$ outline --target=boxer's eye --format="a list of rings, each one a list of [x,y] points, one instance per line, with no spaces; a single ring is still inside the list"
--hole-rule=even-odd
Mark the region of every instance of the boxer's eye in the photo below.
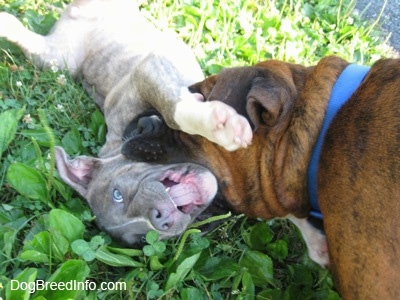
[[[123,197],[121,192],[117,189],[113,189],[112,195],[113,199],[113,201],[118,202],[118,203],[123,202]]]

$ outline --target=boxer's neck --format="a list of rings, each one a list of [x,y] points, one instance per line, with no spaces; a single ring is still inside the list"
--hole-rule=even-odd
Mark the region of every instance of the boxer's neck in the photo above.
[[[318,163],[324,139],[327,131],[336,114],[339,112],[340,108],[344,105],[361,83],[368,72],[370,68],[368,67],[354,64],[350,64],[343,71],[336,82],[332,90],[331,96],[329,101],[320,133],[313,150],[310,161],[307,174],[309,200],[311,207],[311,216],[322,219],[322,215],[318,204],[317,185],[317,179]]]

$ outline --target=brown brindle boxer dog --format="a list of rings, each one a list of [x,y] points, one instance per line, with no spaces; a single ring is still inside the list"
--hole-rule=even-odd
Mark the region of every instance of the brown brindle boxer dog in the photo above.
[[[313,149],[321,129],[333,86],[349,63],[337,57],[328,57],[321,60],[316,66],[308,67],[271,60],[259,63],[253,66],[227,69],[194,85],[190,89],[203,95],[207,101],[218,99],[231,105],[252,122],[254,129],[252,145],[246,149],[229,152],[202,137],[171,130],[162,124],[157,125],[150,134],[142,128],[145,118],[137,120],[126,130],[127,140],[121,151],[129,158],[160,162],[194,161],[208,167],[216,176],[222,193],[236,211],[260,218],[288,217],[298,225],[307,244],[311,257],[322,265],[330,263],[338,290],[344,299],[400,299],[400,154],[400,60],[391,59],[381,60],[374,64],[359,86],[335,116],[326,134],[319,159],[317,187],[319,203],[322,212],[329,256],[324,251],[324,235],[318,235],[305,221],[310,212],[307,184],[307,171]]]

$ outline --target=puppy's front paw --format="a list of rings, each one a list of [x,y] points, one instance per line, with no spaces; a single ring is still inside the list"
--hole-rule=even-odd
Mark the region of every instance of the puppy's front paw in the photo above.
[[[175,121],[179,125],[179,129],[187,133],[200,135],[217,144],[229,151],[233,151],[250,145],[253,137],[252,130],[249,122],[245,117],[238,114],[234,108],[220,101],[201,102],[190,93],[183,94],[182,101],[177,104],[174,117]]]
[[[242,147],[245,148],[252,143],[252,129],[248,121],[245,117],[240,115],[231,107],[219,101],[209,101],[211,113],[209,118],[204,125],[209,128],[210,132],[213,136],[211,139],[229,151],[233,151]]]

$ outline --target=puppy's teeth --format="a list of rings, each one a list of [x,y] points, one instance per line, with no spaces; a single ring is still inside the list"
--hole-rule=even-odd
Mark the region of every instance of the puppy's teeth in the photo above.
[[[165,190],[168,192],[170,189],[170,187],[166,187]]]

